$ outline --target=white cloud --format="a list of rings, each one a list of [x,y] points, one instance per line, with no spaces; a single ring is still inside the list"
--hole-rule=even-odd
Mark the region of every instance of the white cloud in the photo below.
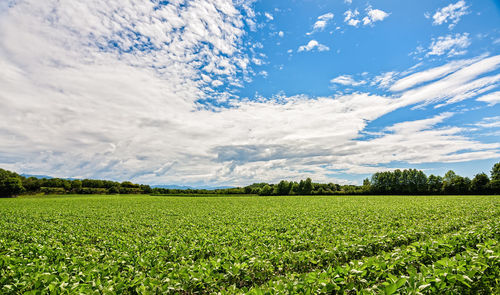
[[[274,19],[273,15],[267,12],[265,12],[265,16],[269,21],[274,20]]]
[[[366,12],[367,14],[368,15],[363,18],[363,25],[369,25],[375,23],[373,22],[381,21],[388,17],[390,15],[389,14],[379,9],[373,9],[370,7],[369,7]]]
[[[420,84],[424,83],[441,78],[462,68],[470,65],[485,57],[484,57],[470,59],[466,60],[453,61],[446,64],[442,66],[436,67],[426,70],[421,71],[402,78],[396,81],[390,88],[391,91],[400,91],[408,89]]]
[[[482,120],[474,125],[483,128],[500,128],[500,116],[495,116],[493,117],[487,117]]]
[[[422,86],[408,90],[402,93],[401,97],[403,101],[410,104],[417,103],[429,104],[441,102],[445,104],[455,103],[466,99],[474,97],[492,89],[500,82],[500,74],[494,74],[481,77],[483,75],[499,68],[500,64],[500,55],[484,58],[478,60],[472,59],[468,61],[464,61],[465,66],[454,72],[440,79]],[[437,107],[443,106],[442,104],[435,106]]]
[[[319,43],[315,40],[312,40],[308,42],[308,44],[300,46],[298,49],[298,52],[306,51],[310,51],[316,49],[321,52],[322,51],[328,51],[329,49],[329,47],[325,45]]]
[[[363,80],[359,81],[354,80],[351,75],[342,75],[330,80],[331,83],[344,85],[345,86],[359,86],[367,83]]]
[[[283,31],[279,31],[278,34],[279,37],[284,37],[284,32]]]
[[[352,0],[345,0],[343,1],[347,4],[352,4]]]
[[[389,13],[386,12],[379,9],[373,9],[370,5],[365,11],[365,15],[361,20],[358,18],[360,14],[357,9],[353,10],[350,9],[344,12],[344,17],[345,15],[344,22],[349,25],[356,27],[362,22],[364,26],[371,25],[377,21],[381,21],[388,17]]]
[[[318,17],[316,22],[314,23],[313,27],[313,31],[309,33],[306,33],[309,35],[315,32],[325,30],[323,29],[327,26],[328,22],[334,18],[334,14],[332,13],[327,13]]]
[[[222,81],[216,80],[214,80],[211,82],[212,86],[216,87],[220,86],[224,84]]]
[[[429,47],[429,52],[428,50],[427,56],[433,56],[431,55],[440,56],[446,54],[448,57],[465,54],[468,51],[464,50],[471,44],[468,33],[461,34],[457,34],[453,35],[441,36],[436,39],[434,39]]]
[[[344,11],[345,19],[344,17],[344,22],[351,26],[355,26],[356,27],[360,22],[360,20],[356,18],[359,14],[359,12],[356,8],[354,11],[350,9],[345,12]]]
[[[377,85],[381,88],[389,88],[395,80],[398,73],[394,71],[390,71],[382,74],[375,77],[371,83],[371,85]]]
[[[348,173],[369,173],[383,169],[392,162],[420,163],[500,158],[500,148],[498,143],[483,143],[463,136],[460,128],[444,126],[448,117],[428,118],[386,128],[378,138],[360,140],[361,136],[370,122],[398,109],[422,103],[448,103],[474,97],[499,83],[500,75],[490,73],[500,66],[500,56],[481,57],[446,75],[435,75],[435,79],[413,84],[412,88],[388,97],[366,93],[328,97],[288,96],[282,95],[254,100],[239,99],[229,92],[210,92],[214,84],[242,83],[241,75],[251,70],[251,58],[244,53],[243,30],[245,18],[239,8],[226,1],[192,1],[184,5],[170,4],[156,8],[153,3],[110,1],[104,7],[97,1],[33,1],[14,4],[0,21],[0,166],[21,172],[68,177],[74,176],[123,180],[130,179],[141,183],[218,184],[242,185],[254,182],[311,177],[316,181],[332,181],[332,170]],[[210,95],[225,102],[226,107],[207,106],[198,102]],[[126,35],[132,28],[141,34]],[[313,44],[309,47],[319,50],[320,44]]]
[[[454,4],[450,4],[447,6],[437,10],[433,16],[432,15],[433,21],[433,25],[439,25],[450,22],[449,27],[451,29],[460,21],[461,17],[469,13],[467,10],[469,8],[466,5],[465,1],[461,0]]]
[[[500,103],[500,91],[496,91],[485,95],[478,98],[477,101],[480,101],[488,103],[491,106]]]

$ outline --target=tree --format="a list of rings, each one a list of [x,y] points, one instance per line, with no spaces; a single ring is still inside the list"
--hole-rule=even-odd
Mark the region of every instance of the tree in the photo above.
[[[120,192],[120,187],[116,185],[117,186],[113,186],[108,189],[108,193],[111,194],[119,194]]]
[[[82,188],[82,181],[78,180],[73,180],[71,183],[71,189],[75,192],[79,192]]]
[[[33,177],[28,177],[30,178],[23,178],[22,181],[23,187],[29,192],[35,192],[39,191],[41,186],[40,182],[37,178]]]
[[[450,193],[452,194],[457,193],[457,189],[455,186],[455,184],[457,176],[454,171],[450,170],[445,174],[445,175],[443,179],[443,187],[442,189],[444,193]]]
[[[493,165],[491,172],[491,180],[500,180],[500,162],[499,162]]]
[[[311,178],[307,178],[304,183],[303,194],[308,195],[312,193],[313,187]]]
[[[480,173],[476,175],[475,176],[471,182],[471,190],[473,193],[484,194],[488,193],[490,180],[486,174],[484,173]]]
[[[6,177],[8,178],[0,179],[0,197],[10,197],[18,195],[26,190],[24,188],[22,185],[22,180],[18,177]]]
[[[296,182],[295,181],[292,185],[290,192],[290,194],[296,195],[300,193],[299,184]]]
[[[121,187],[126,188],[135,188],[138,186],[129,181],[125,181],[121,183]]]
[[[272,194],[273,190],[271,186],[267,184],[262,188],[262,189],[260,193],[260,195],[268,196]]]
[[[495,194],[500,194],[500,162],[495,164],[494,165],[491,171],[491,175],[490,188],[492,193]]]
[[[150,186],[148,185],[141,185],[139,186],[142,192],[143,193],[148,194],[152,192],[152,190]]]
[[[432,174],[428,177],[427,182],[427,189],[428,193],[434,194],[438,194],[441,193],[443,185],[443,178],[440,176],[436,176]]]
[[[285,180],[281,180],[283,181],[280,181],[278,185],[277,184],[276,193],[278,195],[288,195],[290,191],[290,189],[289,182]]]

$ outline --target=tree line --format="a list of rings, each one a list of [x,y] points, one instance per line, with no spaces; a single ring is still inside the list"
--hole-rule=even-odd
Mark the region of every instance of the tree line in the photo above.
[[[49,178],[26,177],[4,169],[0,169],[0,196],[6,197],[23,194],[35,194],[39,193],[50,194],[148,194],[154,192],[149,185],[135,184],[129,181],[119,182],[106,180],[86,179],[81,180],[77,179]]]
[[[342,185],[331,183],[315,183],[309,178],[298,182],[283,180],[276,184],[262,183],[257,183],[244,187],[211,190],[203,189],[181,189],[153,188],[148,185],[140,184],[135,184],[129,181],[120,182],[105,180],[85,179],[81,180],[77,179],[47,178],[25,177],[13,172],[0,168],[0,197],[8,197],[23,194],[34,194],[38,193],[53,194],[151,194],[155,195],[190,194],[254,194],[267,196],[272,195],[343,195],[366,194],[383,194],[388,195],[405,194],[500,194],[500,162],[494,165],[489,176],[484,173],[476,174],[472,179],[458,175],[452,170],[448,171],[443,177],[432,174],[428,176],[422,171],[415,169],[409,169],[379,172],[364,180],[362,185]]]

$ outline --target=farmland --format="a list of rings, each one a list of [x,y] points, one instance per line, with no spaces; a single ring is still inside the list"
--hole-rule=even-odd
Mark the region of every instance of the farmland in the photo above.
[[[500,293],[500,196],[247,196],[187,197],[132,195],[105,195],[101,196],[65,195],[0,200],[0,294],[33,293],[187,293],[257,294],[330,293],[408,293],[412,294],[451,293]]]

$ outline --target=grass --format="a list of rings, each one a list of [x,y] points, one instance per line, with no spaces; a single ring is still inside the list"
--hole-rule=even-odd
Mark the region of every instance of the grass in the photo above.
[[[0,199],[0,294],[31,293],[217,293],[289,294],[300,293],[469,293],[498,293],[500,272],[500,196],[237,196],[184,197],[129,195],[106,195],[92,196],[72,195],[6,199]]]

